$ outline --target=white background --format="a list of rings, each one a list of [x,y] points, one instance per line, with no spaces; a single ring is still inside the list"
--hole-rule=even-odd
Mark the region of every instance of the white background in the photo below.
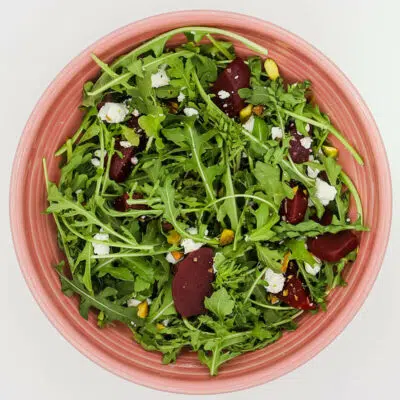
[[[359,314],[339,337],[316,357],[297,370],[271,383],[250,390],[214,397],[221,399],[267,398],[320,400],[325,399],[357,399],[398,398],[400,339],[400,268],[396,251],[400,237],[400,215],[397,200],[400,194],[400,78],[400,6],[398,1],[334,0],[330,1],[244,0],[162,0],[67,0],[1,0],[0,23],[0,141],[1,145],[0,248],[1,271],[0,308],[0,399],[52,400],[77,399],[136,399],[140,398],[179,399],[184,395],[165,394],[127,382],[103,370],[76,351],[51,325],[35,303],[24,282],[13,251],[8,218],[8,188],[13,156],[24,125],[33,107],[45,88],[66,63],[89,44],[118,27],[154,14],[181,9],[220,9],[246,13],[274,22],[299,35],[320,49],[344,71],[358,88],[375,116],[385,143],[391,165],[394,196],[393,222],[391,240],[382,270],[370,295]]]

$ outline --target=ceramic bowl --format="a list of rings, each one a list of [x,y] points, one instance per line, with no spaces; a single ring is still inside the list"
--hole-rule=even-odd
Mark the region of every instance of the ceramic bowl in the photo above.
[[[391,187],[388,163],[380,135],[371,114],[355,88],[337,67],[320,52],[300,38],[277,26],[253,17],[225,12],[207,11],[193,11],[164,14],[133,23],[109,34],[85,50],[67,65],[50,85],[36,106],[26,125],[15,158],[11,180],[10,203],[11,224],[14,242],[21,269],[32,294],[48,318],[65,338],[82,353],[111,372],[139,384],[167,391],[203,394],[239,390],[270,381],[301,365],[319,352],[337,336],[354,316],[369,293],[380,268],[388,239],[391,216]],[[90,58],[92,52],[107,62],[129,51],[140,43],[161,33],[184,25],[207,25],[235,31],[268,48],[272,58],[276,60],[285,79],[292,80],[311,79],[315,100],[364,157],[366,166],[360,167],[340,145],[340,162],[354,181],[362,199],[366,223],[372,230],[362,235],[359,254],[356,262],[347,273],[348,287],[334,291],[330,296],[328,311],[302,317],[296,331],[284,334],[283,338],[267,348],[238,357],[222,367],[218,377],[209,377],[207,369],[199,363],[195,354],[188,353],[181,355],[176,364],[162,365],[159,354],[145,351],[133,341],[129,329],[119,326],[101,330],[97,328],[94,313],[87,322],[78,313],[76,298],[69,299],[61,293],[59,280],[52,267],[62,256],[57,246],[56,229],[52,217],[42,214],[47,205],[42,167],[42,157],[47,157],[50,179],[58,179],[58,160],[52,154],[79,125],[82,115],[78,109],[84,82],[96,76],[100,70]],[[237,51],[243,55],[251,54],[239,45]]]

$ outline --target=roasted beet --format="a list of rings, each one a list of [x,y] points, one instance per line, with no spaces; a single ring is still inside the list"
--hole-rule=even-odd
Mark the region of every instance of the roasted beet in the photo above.
[[[330,225],[332,222],[333,214],[329,209],[325,209],[325,211],[321,218],[319,219],[316,214],[310,217],[310,219],[321,224],[321,225],[326,226]]]
[[[172,293],[175,307],[178,313],[183,317],[188,317],[206,313],[206,309],[204,305],[205,298],[211,296],[212,292],[212,283],[214,279],[213,264],[213,251],[211,248],[203,247],[198,250],[190,253],[185,257],[183,261],[179,262],[176,267],[176,271],[172,283]]]
[[[174,228],[172,224],[166,221],[162,221],[162,228],[164,232],[167,232],[173,230]]]
[[[126,123],[126,124],[129,128],[134,129],[137,134],[139,135],[140,139],[139,146],[138,144],[137,151],[141,151],[145,149],[148,139],[144,131],[140,126],[138,121],[140,116],[136,116],[132,115],[132,116]]]
[[[333,262],[337,262],[358,247],[358,238],[351,230],[346,230],[335,234],[327,233],[313,238],[309,238],[307,241],[308,250],[315,256],[324,261]]]
[[[292,307],[299,309],[306,310],[311,310],[316,308],[316,306],[311,300],[307,291],[303,285],[302,281],[298,275],[298,266],[295,260],[290,260],[285,274],[286,280],[282,292],[278,293],[277,296],[280,300]]]
[[[298,132],[294,121],[291,121],[288,126],[288,129],[292,137],[290,142],[289,153],[294,163],[303,163],[308,161],[311,152],[312,152],[311,148],[307,149],[302,145],[301,140],[305,137],[299,132]]]
[[[117,140],[115,144],[115,150],[122,153],[122,159],[119,154],[115,153],[112,158],[110,168],[110,172],[109,174],[111,179],[119,183],[125,181],[129,176],[133,169],[133,165],[131,161],[132,157],[134,157],[136,148],[132,146],[127,148],[122,146],[120,143],[120,140]]]
[[[129,204],[128,205],[127,200],[129,200],[129,195],[128,193],[124,193],[124,194],[120,196],[114,200],[114,207],[117,211],[124,212],[130,210],[128,209],[139,210],[148,210],[151,208],[146,204]],[[132,199],[135,200],[142,199],[144,198],[142,194],[140,193],[133,193],[132,195]]]
[[[307,190],[301,185],[299,184],[293,188],[297,188],[293,199],[289,199],[287,198],[283,200],[281,210],[281,214],[284,218],[285,221],[291,224],[297,224],[303,221],[308,207],[308,198],[309,196]]]
[[[240,89],[249,87],[250,79],[250,72],[249,68],[242,59],[237,57],[220,73],[212,88],[212,92],[215,96],[214,101],[218,107],[226,113],[231,118],[238,116],[241,109],[245,107],[245,101],[239,96],[238,91]]]

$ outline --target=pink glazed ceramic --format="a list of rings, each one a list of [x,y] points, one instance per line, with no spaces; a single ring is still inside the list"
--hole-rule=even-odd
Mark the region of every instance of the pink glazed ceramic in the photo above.
[[[142,385],[173,392],[206,394],[239,390],[270,381],[296,368],[318,353],[338,335],[353,317],[365,300],[379,271],[389,235],[391,215],[391,184],[386,154],[374,120],[356,89],[332,62],[303,40],[279,27],[259,19],[233,13],[210,11],[195,11],[164,14],[133,23],[106,36],[88,48],[71,62],[50,85],[34,110],[26,126],[15,158],[11,182],[10,205],[11,224],[15,246],[22,272],[30,289],[43,311],[64,337],[86,356],[115,374]],[[81,99],[82,86],[86,80],[95,77],[99,70],[89,56],[91,52],[108,62],[155,35],[185,25],[209,25],[235,31],[268,48],[271,56],[276,60],[284,77],[288,80],[311,79],[316,100],[329,115],[334,123],[356,147],[365,160],[365,167],[359,167],[346,151],[340,151],[340,161],[357,186],[363,202],[366,223],[372,232],[363,234],[358,259],[347,275],[348,287],[334,291],[330,297],[328,311],[314,316],[306,315],[300,321],[298,330],[287,334],[276,343],[264,349],[240,357],[226,364],[217,378],[210,378],[206,368],[199,363],[195,355],[187,353],[181,356],[176,364],[162,366],[160,356],[156,353],[147,352],[133,342],[129,330],[119,327],[98,330],[93,316],[87,322],[78,315],[77,299],[69,299],[61,293],[58,278],[52,267],[62,256],[57,246],[56,229],[52,217],[41,214],[46,207],[45,190],[41,161],[42,157],[47,157],[51,180],[58,179],[58,160],[53,157],[54,152],[78,126],[82,115],[78,109]],[[239,53],[249,53],[239,46]]]

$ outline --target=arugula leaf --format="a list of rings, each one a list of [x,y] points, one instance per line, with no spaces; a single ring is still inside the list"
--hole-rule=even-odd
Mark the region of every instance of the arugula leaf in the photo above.
[[[206,298],[204,303],[206,308],[212,312],[221,320],[222,320],[227,316],[232,313],[235,303],[231,298],[227,292],[225,288],[222,288],[217,291],[213,293],[211,297]]]

